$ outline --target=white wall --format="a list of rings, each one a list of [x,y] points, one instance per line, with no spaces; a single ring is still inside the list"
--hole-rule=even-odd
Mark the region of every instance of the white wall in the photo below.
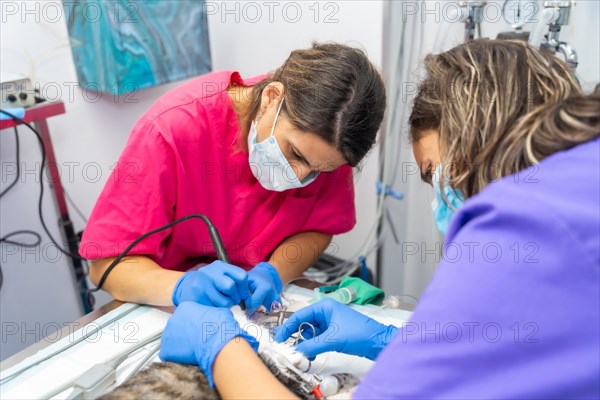
[[[126,99],[104,95],[99,100],[75,87],[76,79],[64,17],[57,18],[57,1],[16,1],[2,0],[1,5],[0,45],[0,70],[28,74],[47,97],[60,97],[66,104],[67,114],[51,119],[49,123],[56,154],[63,171],[63,185],[85,215],[89,215],[113,164],[117,159],[135,122],[158,97],[181,82],[143,90]],[[381,54],[382,1],[291,2],[246,2],[209,2],[209,26],[214,70],[237,69],[245,76],[260,74],[279,66],[291,50],[309,46],[313,40],[342,42],[363,47],[376,64],[380,66]],[[51,332],[59,325],[77,319],[80,313],[66,260],[22,253],[9,256],[3,253],[4,286],[0,290],[0,318],[2,326],[1,360]],[[28,174],[2,201],[0,209],[0,234],[27,228],[41,231],[36,212],[38,189],[35,176]],[[334,239],[342,256],[350,256],[361,242],[374,217],[377,154],[375,150],[364,168],[357,184],[358,225],[353,232]],[[0,161],[3,165],[1,181],[2,188],[13,178],[6,173],[5,166],[14,162],[14,140],[11,131],[5,130],[0,133]],[[22,162],[30,168],[39,160],[39,150],[33,136],[24,128],[20,128]],[[57,218],[51,198],[47,195],[44,205],[46,219],[51,226]],[[79,231],[84,224],[70,206],[71,217]],[[7,329],[16,328],[18,332],[9,335]],[[99,297],[99,303],[105,302],[109,297]],[[53,229],[54,236],[59,237],[57,229]]]

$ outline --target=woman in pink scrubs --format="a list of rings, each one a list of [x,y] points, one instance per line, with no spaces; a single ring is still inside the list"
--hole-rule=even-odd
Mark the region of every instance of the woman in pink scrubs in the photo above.
[[[189,220],[143,240],[111,272],[102,287],[117,299],[155,305],[170,305],[185,301],[225,307],[245,300],[251,311],[278,300],[282,284],[299,275],[314,262],[329,244],[333,235],[349,231],[355,224],[354,192],[352,171],[372,148],[385,111],[385,88],[379,73],[362,51],[344,45],[315,43],[310,49],[293,51],[284,65],[271,74],[247,79],[232,71],[210,73],[181,86],[161,97],[136,124],[115,169],[106,184],[93,210],[80,247],[80,254],[91,261],[90,278],[96,285],[114,258],[139,236],[184,216],[197,213],[208,215],[219,231],[232,265],[217,261],[196,271],[183,273],[198,264],[215,261],[216,254],[204,223],[198,219]]]

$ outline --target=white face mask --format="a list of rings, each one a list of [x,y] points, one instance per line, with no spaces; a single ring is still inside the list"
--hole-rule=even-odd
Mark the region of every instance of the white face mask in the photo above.
[[[301,181],[297,177],[292,167],[282,152],[275,137],[273,136],[275,125],[283,103],[283,97],[277,111],[271,131],[270,137],[259,143],[256,142],[257,134],[257,122],[253,121],[251,125],[248,137],[249,159],[249,163],[253,174],[263,187],[268,190],[281,192],[290,189],[300,188],[306,186],[315,180],[320,172],[313,172]]]

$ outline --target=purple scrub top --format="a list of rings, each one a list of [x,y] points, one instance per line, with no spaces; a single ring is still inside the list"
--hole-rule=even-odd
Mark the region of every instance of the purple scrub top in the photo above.
[[[596,139],[546,158],[539,165],[493,183],[479,194],[469,199],[453,218],[446,240],[445,253],[429,286],[423,295],[411,319],[381,354],[355,393],[354,398],[382,399],[387,398],[515,399],[532,398],[549,399],[600,398],[600,139]]]

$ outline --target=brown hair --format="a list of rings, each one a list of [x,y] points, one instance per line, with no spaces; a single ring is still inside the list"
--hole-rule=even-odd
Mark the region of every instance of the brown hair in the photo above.
[[[552,54],[538,50],[521,41],[494,40],[482,39],[463,44],[439,55],[428,55],[425,60],[426,77],[420,86],[409,121],[412,142],[418,141],[424,131],[432,129],[439,131],[444,176],[449,173],[451,186],[469,197],[479,192],[493,180],[518,172],[561,150],[565,150],[595,138],[600,134],[599,120],[600,108],[598,92],[585,97],[567,65]]]
[[[314,42],[311,48],[293,51],[285,63],[270,76],[254,86],[251,95],[251,106],[242,123],[244,132],[248,132],[251,123],[256,117],[259,111],[262,91],[269,83],[277,81],[283,83],[285,90],[285,101],[282,107],[281,114],[285,115],[295,127],[303,131],[314,133],[339,150],[350,165],[354,167],[358,165],[375,143],[377,132],[383,119],[386,103],[385,87],[379,72],[368,59],[365,53],[359,49],[339,44]]]

